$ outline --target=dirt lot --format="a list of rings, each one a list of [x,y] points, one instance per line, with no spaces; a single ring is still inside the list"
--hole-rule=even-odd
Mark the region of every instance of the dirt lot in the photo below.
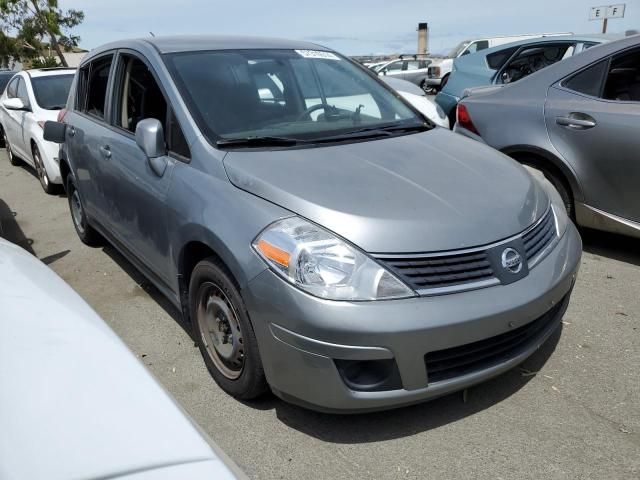
[[[241,403],[227,396],[212,381],[177,312],[112,246],[94,249],[82,245],[73,230],[65,197],[44,195],[30,168],[10,166],[3,149],[0,153],[0,218],[10,239],[30,250],[66,280],[115,330],[194,419],[252,478],[323,479],[385,478],[488,479],[640,478],[640,241],[592,232],[583,232],[585,248],[580,275],[561,331],[520,368],[470,390],[465,404],[460,393],[406,409],[359,416],[332,416],[305,411],[269,396],[252,403]]]

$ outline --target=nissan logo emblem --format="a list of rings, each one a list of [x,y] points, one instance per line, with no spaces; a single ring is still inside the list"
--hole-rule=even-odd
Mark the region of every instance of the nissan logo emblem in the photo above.
[[[520,254],[515,249],[511,248],[507,248],[502,252],[501,259],[502,265],[504,269],[514,274],[519,273],[522,269],[522,258]]]

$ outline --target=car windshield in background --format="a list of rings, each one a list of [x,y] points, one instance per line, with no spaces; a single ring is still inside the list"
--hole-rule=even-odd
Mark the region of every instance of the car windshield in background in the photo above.
[[[35,98],[38,105],[44,109],[51,110],[62,109],[66,104],[69,92],[74,76],[73,74],[67,74],[63,75],[50,75],[31,78]]]
[[[179,53],[167,55],[167,63],[182,95],[194,114],[200,128],[212,143],[231,145],[230,140],[253,139],[251,146],[267,145],[266,140],[283,145],[307,141],[317,141],[356,135],[365,136],[365,132],[374,130],[399,132],[403,128],[425,128],[424,120],[364,71],[342,57],[331,52],[302,50],[228,50]]]
[[[447,56],[449,58],[457,58],[460,54],[470,43],[469,41],[464,41],[460,43],[449,52]]]

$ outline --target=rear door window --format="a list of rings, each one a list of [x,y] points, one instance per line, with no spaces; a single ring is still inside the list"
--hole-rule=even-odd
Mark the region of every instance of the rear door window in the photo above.
[[[76,103],[76,108],[81,111],[101,119],[105,119],[105,111],[108,81],[113,61],[113,55],[109,55],[104,57],[100,57],[81,69],[79,76]]]
[[[487,55],[487,63],[490,69],[497,70],[501,68],[511,57],[518,49],[518,47],[512,47],[496,52]]]
[[[601,96],[604,76],[606,72],[608,64],[608,60],[604,60],[577,73],[564,82],[563,83],[564,87],[573,91],[587,95],[597,97]]]
[[[610,100],[629,102],[640,102],[640,48],[635,50],[615,56],[612,59],[608,70],[604,89],[603,98]]]
[[[153,118],[158,120],[162,125],[168,150],[182,157],[190,158],[189,148],[181,128],[175,115],[169,106],[162,90],[156,80],[155,76],[145,62],[133,55],[125,54],[119,57],[116,80],[114,82],[115,88],[113,97],[113,122],[115,126],[134,134],[137,126],[141,120]]]

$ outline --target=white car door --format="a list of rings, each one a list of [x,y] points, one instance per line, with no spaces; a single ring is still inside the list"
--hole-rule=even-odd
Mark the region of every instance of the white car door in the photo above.
[[[12,110],[3,107],[4,128],[6,129],[6,133],[13,152],[18,156],[28,161],[31,161],[31,156],[25,146],[24,134],[23,130],[26,122],[27,109],[23,110]],[[7,98],[19,98],[26,107],[30,108],[29,98],[27,92],[25,81],[21,76],[16,76],[7,87]]]

